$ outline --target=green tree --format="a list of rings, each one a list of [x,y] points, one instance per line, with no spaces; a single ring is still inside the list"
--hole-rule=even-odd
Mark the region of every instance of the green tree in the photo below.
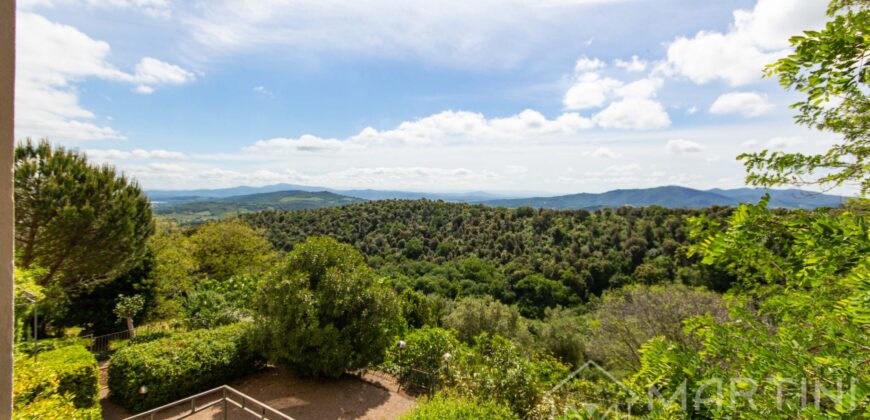
[[[236,275],[260,272],[269,267],[275,258],[275,254],[270,243],[265,239],[261,233],[238,219],[231,219],[222,221],[209,223],[198,227],[190,237],[192,255],[195,259],[199,270],[203,275],[220,280],[224,280]]]
[[[366,265],[361,254],[352,247],[328,237],[314,237],[296,246],[287,257],[284,267],[262,286],[256,319],[259,328],[258,341],[263,354],[272,362],[287,366],[303,374],[337,377],[348,371],[360,369],[383,360],[385,352],[401,325],[399,301],[393,290]]]
[[[119,318],[126,321],[126,325],[131,338],[135,336],[135,331],[133,319],[143,308],[145,302],[144,297],[140,295],[126,296],[122,295],[118,295],[118,299],[114,311]]]
[[[42,285],[56,283],[66,290],[85,289],[102,281],[107,281],[137,265],[146,251],[146,241],[154,231],[150,204],[137,183],[116,172],[114,167],[90,165],[83,154],[52,146],[46,140],[36,144],[29,140],[17,144],[15,151],[15,177],[16,247],[20,250],[19,265],[26,270],[34,265],[46,268],[46,274],[37,282]]]
[[[831,19],[821,31],[809,31],[790,39],[794,53],[767,67],[767,75],[777,77],[785,88],[795,90],[806,96],[791,106],[800,112],[796,117],[796,123],[841,135],[843,139],[825,153],[816,155],[765,151],[740,155],[748,171],[747,182],[756,185],[767,186],[816,183],[826,187],[857,183],[864,195],[870,192],[870,101],[868,94],[870,90],[870,68],[867,64],[870,47],[870,3],[863,0],[834,0],[830,4],[828,13]]]
[[[150,279],[154,284],[156,299],[153,316],[159,319],[167,319],[177,316],[181,311],[181,304],[183,296],[193,291],[196,286],[199,268],[199,264],[194,255],[194,246],[190,238],[177,223],[159,220],[156,224],[156,233],[148,240],[148,247],[154,258],[153,268],[150,274]]]

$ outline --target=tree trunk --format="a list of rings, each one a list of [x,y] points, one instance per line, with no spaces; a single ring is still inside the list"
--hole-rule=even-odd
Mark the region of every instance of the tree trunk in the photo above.
[[[126,320],[128,332],[131,339],[135,337],[135,331],[132,317],[127,317]]]

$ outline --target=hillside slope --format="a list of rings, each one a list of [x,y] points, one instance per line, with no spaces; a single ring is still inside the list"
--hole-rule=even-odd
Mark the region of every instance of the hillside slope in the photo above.
[[[318,192],[298,191],[280,191],[264,193],[252,194],[213,199],[209,199],[172,205],[155,206],[155,211],[158,215],[176,220],[183,223],[196,223],[220,219],[237,215],[266,210],[290,210],[313,209],[332,207],[363,202],[367,200],[322,191]]]

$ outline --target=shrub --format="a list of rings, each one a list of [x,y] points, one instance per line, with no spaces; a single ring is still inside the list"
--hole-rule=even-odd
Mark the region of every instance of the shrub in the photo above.
[[[263,285],[257,310],[258,345],[270,361],[290,368],[302,374],[337,377],[348,371],[359,369],[383,361],[386,349],[391,343],[401,324],[399,303],[395,293],[364,263],[364,259],[354,248],[327,237],[314,237],[296,246],[289,255],[285,266]]]
[[[99,372],[96,360],[83,346],[73,345],[42,353],[36,358],[21,354],[16,359],[14,387],[14,410],[16,419],[40,419],[44,418],[71,419],[100,419],[100,412],[98,406]]]
[[[445,353],[457,354],[461,346],[452,331],[436,328],[425,327],[412,332],[404,340],[404,347],[397,347],[392,361],[396,368],[395,373],[403,387],[411,389],[432,389],[440,374],[445,363],[444,358]]]
[[[137,331],[136,335],[128,341],[130,345],[147,343],[153,341],[171,336],[173,332],[167,329],[161,328],[155,329],[148,329]]]
[[[514,306],[508,306],[489,297],[478,298],[469,296],[458,301],[449,314],[444,317],[443,322],[445,327],[456,330],[460,339],[464,342],[471,343],[473,339],[483,333],[495,334],[510,339],[519,345],[525,347],[531,347],[535,341],[532,337],[529,330],[529,320],[521,316],[518,309]]]
[[[401,418],[405,420],[460,420],[517,419],[518,417],[507,408],[492,402],[465,398],[444,393],[440,393],[429,399],[424,401],[412,412]]]
[[[113,356],[109,369],[109,387],[112,398],[125,407],[134,411],[143,411],[217,386],[251,371],[258,366],[259,359],[249,345],[249,326],[245,324],[235,324],[210,330],[199,330],[175,335],[141,344],[126,346]]]
[[[15,406],[13,412],[13,419],[18,420],[66,419],[73,420],[98,420],[102,419],[101,407],[97,406],[86,408],[77,408],[70,398],[64,395],[58,394],[49,394],[51,395],[36,399],[26,404],[19,406]]]
[[[716,320],[727,320],[727,311],[725,303],[721,296],[714,292],[699,288],[692,288],[680,285],[645,286],[633,285],[621,289],[606,292],[597,308],[590,314],[588,320],[589,330],[587,354],[591,359],[601,362],[613,372],[614,367],[632,372],[640,366],[640,347],[653,337],[661,336],[684,345],[693,345],[692,340],[683,331],[683,321],[695,316],[709,314]]]
[[[536,355],[530,358],[523,356],[516,345],[503,337],[483,334],[477,338],[471,351],[461,353],[455,362],[449,368],[449,380],[454,389],[466,396],[486,396],[487,400],[495,401],[511,408],[513,412],[525,418],[541,403],[545,392],[569,374],[568,368],[551,357]]]

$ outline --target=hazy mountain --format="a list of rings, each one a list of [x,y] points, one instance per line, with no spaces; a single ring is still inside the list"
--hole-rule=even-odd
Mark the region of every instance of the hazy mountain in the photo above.
[[[731,198],[741,203],[750,202],[758,202],[765,193],[769,193],[771,198],[770,203],[771,207],[811,209],[821,207],[838,207],[848,198],[846,197],[814,193],[796,189],[778,190],[770,190],[758,188],[741,188],[728,190],[718,189],[713,189],[708,191]]]
[[[321,188],[290,184],[276,184],[259,187],[242,186],[216,189],[173,190],[150,190],[145,192],[152,201],[165,202],[175,202],[198,201],[205,199],[216,198],[226,198],[253,194],[286,191],[306,191],[310,192],[323,191],[327,189]]]
[[[725,190],[715,189],[706,191],[676,186],[666,186],[643,189],[621,189],[598,194],[585,193],[551,197],[538,197],[519,199],[491,200],[483,203],[488,205],[514,208],[523,206],[558,209],[586,209],[613,208],[625,206],[633,206],[637,207],[655,205],[674,208],[698,208],[716,205],[723,206],[732,206],[742,203],[755,203],[767,192],[771,195],[771,207],[796,208],[839,207],[845,199],[844,197],[811,193],[799,190],[771,190],[746,188]]]
[[[367,200],[345,196],[323,191],[316,192],[302,191],[279,191],[273,192],[251,194],[221,198],[204,198],[200,200],[176,204],[167,204],[155,207],[156,214],[177,220],[184,223],[193,223],[219,219],[247,213],[273,209],[278,210],[288,210],[311,209],[331,207],[362,202]]]
[[[365,189],[345,190],[289,184],[276,184],[259,187],[244,186],[216,189],[174,190],[151,190],[146,192],[149,198],[160,207],[165,205],[201,201],[206,201],[216,198],[227,198],[254,194],[284,191],[329,192],[336,194],[370,200],[397,199],[425,199],[464,202],[480,202],[489,200],[515,198],[526,196],[530,194],[499,194],[479,191],[473,192],[460,192],[444,193]]]

